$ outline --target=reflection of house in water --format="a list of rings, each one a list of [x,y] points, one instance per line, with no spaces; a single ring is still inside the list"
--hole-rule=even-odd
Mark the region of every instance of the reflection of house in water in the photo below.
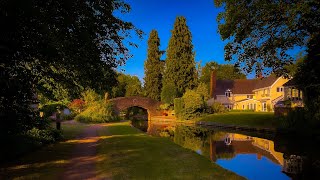
[[[277,164],[283,165],[284,161],[283,157],[283,153],[277,152],[274,149],[274,142],[269,140],[264,139],[255,137],[232,133],[228,133],[223,139],[216,141],[210,139],[210,157],[213,162],[220,158],[227,158],[225,157],[233,158],[237,154],[256,154],[259,161],[263,155],[264,156],[273,162]]]

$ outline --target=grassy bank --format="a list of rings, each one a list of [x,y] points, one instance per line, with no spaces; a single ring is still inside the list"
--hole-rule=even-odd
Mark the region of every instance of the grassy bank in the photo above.
[[[64,171],[64,167],[71,155],[74,145],[73,143],[60,142],[42,148],[38,150],[16,160],[5,164],[1,164],[0,175],[0,179],[58,179],[59,174]],[[83,129],[86,125],[76,124],[63,124],[62,127],[64,138],[66,140],[74,139]]]
[[[271,128],[275,128],[277,127],[279,123],[272,113],[266,112],[227,112],[229,113],[218,114],[214,114],[206,116],[202,118],[197,119],[197,121],[212,122],[216,122],[216,123],[236,125],[242,126],[259,127]]]
[[[178,146],[168,139],[149,136],[136,129],[131,127],[126,121],[125,123],[116,123],[110,124],[103,128],[99,133],[102,137],[98,150],[99,160],[98,165],[98,173],[101,178],[122,179],[203,179],[240,179],[242,178],[233,173],[220,167],[209,160],[191,151]]]

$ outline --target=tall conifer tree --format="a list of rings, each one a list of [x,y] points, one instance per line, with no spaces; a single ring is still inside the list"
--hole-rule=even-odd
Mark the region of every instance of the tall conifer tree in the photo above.
[[[148,50],[147,59],[145,62],[145,67],[144,65],[145,73],[145,79],[144,77],[145,85],[145,89],[147,97],[149,97],[155,100],[160,100],[160,96],[162,87],[162,64],[160,60],[161,52],[159,49],[160,44],[160,40],[158,36],[158,34],[156,30],[152,30],[149,37],[148,42]]]
[[[175,21],[173,30],[170,32],[172,33],[167,51],[166,67],[164,73],[163,86],[170,84],[174,84],[177,92],[177,96],[181,96],[185,92],[187,88],[192,89],[196,86],[197,76],[195,65],[194,55],[192,41],[192,36],[188,26],[187,26],[185,17],[177,17]]]

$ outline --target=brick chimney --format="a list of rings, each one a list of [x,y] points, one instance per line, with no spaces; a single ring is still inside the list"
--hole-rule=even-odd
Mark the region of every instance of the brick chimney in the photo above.
[[[262,79],[263,77],[262,71],[261,73],[260,71],[257,75],[258,80],[259,79]]]
[[[214,70],[212,71],[211,72],[210,87],[210,97],[213,98],[214,98],[214,92],[216,88],[216,71]]]

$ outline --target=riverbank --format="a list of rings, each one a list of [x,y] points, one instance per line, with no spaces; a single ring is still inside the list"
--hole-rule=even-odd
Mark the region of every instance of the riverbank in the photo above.
[[[190,150],[183,148],[166,138],[157,137],[153,137],[146,134],[137,129],[130,126],[129,122],[107,124],[99,131],[99,135],[101,138],[100,144],[98,147],[98,173],[100,178],[115,179],[200,179],[241,179],[243,178],[232,172],[222,168],[204,157]]]
[[[127,122],[118,123],[87,125],[78,123],[70,124],[63,124],[62,127],[65,137],[65,141],[50,145],[27,155],[9,163],[1,164],[0,179],[57,179],[61,178],[66,179],[85,174],[93,178],[110,179],[197,179],[200,177],[204,179],[243,179],[243,178],[211,162],[207,159],[190,150],[184,148],[172,142],[167,138],[155,137],[150,136],[133,127]],[[82,169],[87,164],[91,165],[89,171],[86,168]],[[88,137],[82,137],[87,134]],[[95,135],[92,135],[93,130]]]
[[[240,126],[244,126],[256,128],[277,128],[279,125],[279,121],[275,118],[273,113],[269,112],[226,112],[228,113],[214,114],[208,115],[204,117],[196,119],[195,121],[198,122],[210,122],[222,124]]]

